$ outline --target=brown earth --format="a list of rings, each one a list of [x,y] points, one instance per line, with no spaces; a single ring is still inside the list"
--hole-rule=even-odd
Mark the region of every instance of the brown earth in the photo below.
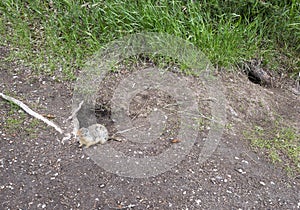
[[[11,105],[7,101],[0,99],[0,152],[0,209],[251,209],[300,209],[300,176],[288,176],[282,166],[271,164],[262,151],[253,151],[243,133],[257,125],[265,128],[272,127],[278,116],[285,125],[295,127],[299,133],[300,124],[299,119],[299,96],[289,89],[267,88],[251,83],[246,76],[240,73],[221,73],[217,76],[222,80],[227,103],[226,107],[227,121],[226,128],[218,147],[211,157],[203,163],[197,162],[203,143],[209,129],[207,118],[201,120],[199,134],[194,146],[185,159],[170,170],[157,176],[143,179],[123,177],[106,171],[96,164],[79,145],[75,139],[62,143],[62,137],[52,128],[34,119]],[[17,98],[39,113],[55,115],[54,121],[65,129],[69,124],[66,120],[71,113],[73,83],[58,80],[53,77],[33,75],[31,70],[18,64],[4,61],[9,52],[4,48],[0,48],[0,92]],[[144,123],[145,117],[149,115],[153,106],[160,108],[169,107],[164,111],[170,115],[165,131],[158,140],[142,148],[129,140],[122,142],[107,141],[111,146],[129,156],[156,155],[173,146],[172,138],[178,126],[175,101],[165,93],[154,90],[147,90],[136,95],[130,103],[130,118],[136,120],[136,124]],[[97,121],[106,125],[111,134],[116,132],[110,111],[110,99],[118,81],[124,79],[130,72],[125,69],[110,75],[101,85],[96,110]],[[199,108],[206,117],[210,116],[207,101],[201,99],[206,97],[203,88],[197,79],[190,76],[186,78],[191,88],[199,98]],[[81,121],[81,126],[85,126]]]

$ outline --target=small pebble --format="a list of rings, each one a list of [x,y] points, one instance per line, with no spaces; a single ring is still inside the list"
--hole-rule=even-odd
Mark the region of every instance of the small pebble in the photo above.
[[[247,173],[241,169],[237,169],[238,172],[242,174],[243,174]]]
[[[263,186],[267,185],[263,182],[261,181],[260,181],[259,183]]]

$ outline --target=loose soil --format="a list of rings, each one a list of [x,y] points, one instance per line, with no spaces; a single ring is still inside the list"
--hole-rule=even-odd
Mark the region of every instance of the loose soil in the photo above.
[[[177,75],[186,79],[197,96],[201,113],[206,116],[199,124],[199,134],[194,146],[185,159],[170,170],[157,176],[143,179],[123,177],[106,171],[94,163],[74,138],[62,144],[62,136],[53,129],[25,114],[4,100],[0,99],[0,149],[0,209],[251,209],[300,209],[300,179],[298,175],[288,176],[282,166],[272,164],[262,151],[253,150],[243,134],[258,125],[265,128],[271,127],[278,118],[287,126],[293,127],[299,132],[300,98],[288,86],[284,89],[263,87],[248,80],[247,76],[241,73],[220,72],[218,77],[223,83],[223,90],[227,101],[226,105],[227,123],[222,138],[217,148],[210,158],[203,163],[198,163],[198,157],[209,129],[210,102],[206,100],[205,89],[199,80],[191,76]],[[53,114],[55,122],[65,129],[70,125],[67,119],[71,113],[73,82],[58,81],[55,77],[40,76],[34,75],[31,69],[18,64],[4,61],[8,54],[8,49],[1,47],[0,52],[0,91],[21,100],[40,114]],[[147,129],[146,118],[154,107],[162,109],[169,117],[161,137],[150,144],[140,145],[127,139],[122,142],[108,141],[111,146],[129,156],[141,157],[157,155],[175,144],[181,144],[172,139],[178,130],[178,120],[176,101],[165,92],[149,89],[136,95],[130,103],[130,117],[137,125],[144,124]],[[110,133],[115,133],[116,129],[111,118],[111,99],[116,85],[132,72],[124,67],[119,71],[112,73],[100,84],[101,88],[95,109],[98,122],[106,125]],[[151,64],[136,66],[137,71]],[[81,121],[80,126],[87,126],[86,122]]]

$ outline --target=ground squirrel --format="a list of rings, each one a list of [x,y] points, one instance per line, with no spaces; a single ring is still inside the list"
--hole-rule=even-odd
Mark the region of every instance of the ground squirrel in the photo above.
[[[79,138],[80,147],[84,145],[85,145],[85,148],[89,148],[91,146],[100,143],[100,144],[104,144],[109,138],[108,131],[105,126],[104,126],[100,124],[94,124],[86,128],[80,128],[77,132],[77,134]]]

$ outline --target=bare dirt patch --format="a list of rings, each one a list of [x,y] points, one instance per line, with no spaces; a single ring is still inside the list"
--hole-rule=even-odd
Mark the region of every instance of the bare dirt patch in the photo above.
[[[162,209],[245,209],[252,208],[275,209],[300,209],[300,179],[296,176],[288,176],[282,166],[272,164],[262,151],[254,152],[245,137],[243,132],[251,129],[255,126],[267,127],[280,116],[283,123],[299,130],[299,96],[288,90],[282,89],[267,89],[256,84],[251,83],[245,75],[234,73],[226,73],[219,75],[222,80],[226,97],[227,123],[225,132],[217,149],[209,159],[201,164],[197,162],[210,125],[205,118],[200,118],[199,127],[199,135],[193,148],[184,160],[171,170],[158,176],[146,179],[137,179],[122,177],[110,173],[99,167],[89,158],[74,139],[62,145],[60,136],[51,128],[47,127],[11,105],[0,98],[0,123],[1,127],[0,156],[0,209]],[[15,64],[2,61],[7,54],[7,50],[0,47],[0,91],[20,99],[39,113],[51,114],[57,117],[53,120],[65,128],[69,125],[64,120],[70,115],[73,83],[58,81],[54,78],[31,75],[31,70]],[[171,139],[177,128],[176,106],[173,99],[166,93],[153,90],[148,90],[138,94],[131,102],[130,117],[141,124],[155,106],[165,108],[170,117],[162,137],[143,149],[133,142],[107,142],[118,150],[133,156],[155,155],[172,145]],[[111,133],[115,132],[114,124],[110,117],[110,100],[115,86],[128,72],[119,71],[105,80],[95,109],[98,121],[106,125]],[[199,108],[205,116],[210,117],[209,102],[201,99],[206,98],[204,88],[196,78],[188,77],[191,87],[199,96]]]

